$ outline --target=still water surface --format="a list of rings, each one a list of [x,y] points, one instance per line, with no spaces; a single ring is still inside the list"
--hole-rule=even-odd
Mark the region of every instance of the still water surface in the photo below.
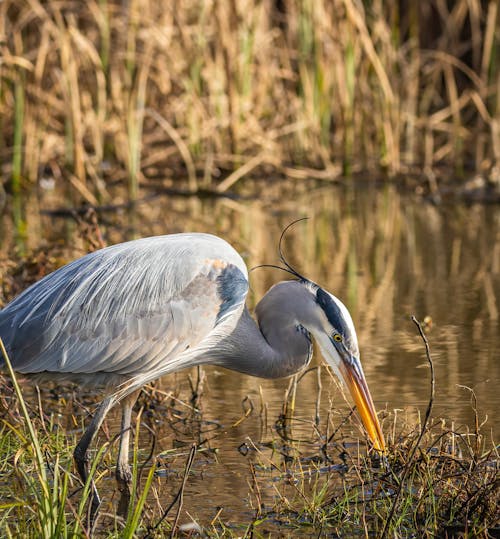
[[[282,229],[294,219],[309,217],[292,228],[283,243],[286,256],[301,272],[341,298],[350,309],[357,329],[364,369],[377,409],[395,411],[411,423],[426,409],[429,392],[429,372],[423,346],[409,315],[431,320],[428,336],[436,373],[435,417],[444,417],[450,426],[459,430],[473,429],[475,417],[468,387],[476,393],[479,421],[486,421],[482,431],[498,437],[500,426],[497,413],[500,405],[500,212],[497,206],[434,205],[399,193],[394,187],[363,186],[353,189],[336,186],[310,190],[302,183],[292,187],[287,196],[267,194],[265,198],[203,200],[166,196],[139,203],[134,211],[106,213],[101,216],[101,231],[108,244],[150,235],[188,231],[214,232],[231,242],[251,266],[278,262],[277,245]],[[265,381],[218,369],[207,369],[200,407],[204,416],[197,435],[201,438],[211,431],[218,436],[208,445],[215,451],[197,457],[194,477],[189,482],[184,507],[195,517],[211,520],[221,506],[225,518],[238,520],[251,511],[251,475],[244,456],[236,449],[246,441],[265,441],[275,437],[274,424],[281,410],[288,380]],[[42,215],[39,210],[61,202],[36,198],[29,200],[27,244],[31,247],[63,241],[75,258],[84,244],[77,240],[73,222]],[[310,436],[317,411],[318,379],[316,371],[307,374],[298,385],[295,414]],[[163,419],[161,409],[153,420],[158,429],[157,452],[188,444],[193,435],[193,425],[184,430]],[[325,421],[332,402],[342,410],[348,409],[334,380],[324,367],[321,371],[320,421]],[[275,270],[257,269],[250,274],[250,304],[254,305],[271,285],[284,277]],[[163,380],[160,387],[167,392],[174,386],[179,400],[190,400],[186,372]],[[7,254],[14,245],[12,223],[4,214],[0,253]],[[165,453],[165,467],[174,475],[182,472],[185,456],[179,455],[171,462]],[[248,405],[247,396],[256,408],[241,424],[233,427]],[[185,405],[179,404],[181,417]]]

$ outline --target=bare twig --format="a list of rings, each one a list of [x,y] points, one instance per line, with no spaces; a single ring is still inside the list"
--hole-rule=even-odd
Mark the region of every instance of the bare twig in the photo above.
[[[161,517],[155,525],[149,528],[143,539],[150,539],[161,524],[166,518],[175,504],[179,501],[178,507],[174,522],[171,531],[171,537],[175,537],[175,533],[183,503],[183,496],[189,473],[193,463],[197,448],[197,444],[193,444],[187,459],[182,482],[180,489],[171,503],[163,513]]]
[[[458,384],[458,387],[466,390],[470,392],[471,396],[471,401],[474,414],[474,423],[475,445],[475,451],[473,455],[474,460],[477,461],[479,455],[480,447],[480,440],[481,440],[479,419],[478,415],[477,402],[477,397],[474,390],[469,387],[464,385]]]
[[[353,406],[350,411],[342,420],[332,434],[329,436],[327,441],[324,446],[326,452],[326,448],[331,442],[340,430],[349,420],[354,413],[356,408]]]
[[[429,401],[420,433],[410,452],[408,460],[406,464],[388,517],[386,520],[381,536],[382,539],[387,537],[393,517],[397,507],[400,495],[411,467],[416,451],[427,429],[427,425],[432,411],[435,389],[435,383],[434,368],[429,346],[428,341],[424,333],[421,325],[416,318],[412,314],[411,319],[416,325],[418,329],[425,346],[426,356],[430,366],[431,386]]]
[[[196,444],[193,444],[190,451],[186,464],[183,478],[181,486],[178,493],[176,497],[179,501],[177,511],[174,522],[172,526],[171,533],[171,538],[175,537],[175,531],[177,527],[178,521],[180,517],[180,513],[182,508],[184,491],[187,481],[191,467],[193,463],[197,448]]]

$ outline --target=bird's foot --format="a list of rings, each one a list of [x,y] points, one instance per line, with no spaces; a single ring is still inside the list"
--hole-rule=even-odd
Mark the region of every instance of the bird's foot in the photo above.
[[[130,502],[130,487],[132,480],[132,475],[131,470],[128,464],[124,465],[119,463],[116,470],[116,478],[118,485],[118,489],[120,493],[120,499],[119,497],[117,512],[120,517],[127,518],[128,510]]]
[[[92,496],[90,505],[89,518],[89,530],[93,531],[95,527],[96,520],[101,502],[101,500],[96,489],[92,483]]]

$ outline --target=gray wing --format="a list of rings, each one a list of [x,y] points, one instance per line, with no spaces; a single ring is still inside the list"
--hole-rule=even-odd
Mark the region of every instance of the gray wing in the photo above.
[[[0,312],[0,334],[6,346],[15,370],[24,373],[56,372],[63,373],[109,373],[127,375],[149,372],[168,362],[187,349],[195,347],[209,335],[221,321],[242,310],[248,289],[248,276],[245,264],[237,252],[222,239],[206,234],[177,234],[142,239],[120,244],[92,253],[61,268],[30,287]]]

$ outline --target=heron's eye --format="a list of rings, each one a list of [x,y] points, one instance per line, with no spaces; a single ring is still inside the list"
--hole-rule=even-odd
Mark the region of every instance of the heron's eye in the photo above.
[[[333,335],[333,339],[337,342],[342,342],[342,340],[343,340],[341,335],[337,333]]]

